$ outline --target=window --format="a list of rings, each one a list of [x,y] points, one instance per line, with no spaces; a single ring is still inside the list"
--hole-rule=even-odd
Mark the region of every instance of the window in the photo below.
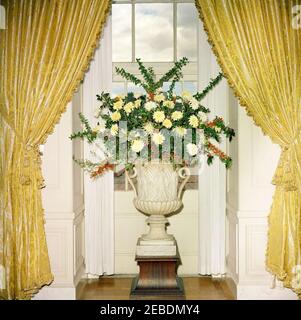
[[[133,84],[123,79],[115,73],[115,67],[122,67],[139,77],[138,67],[135,59],[140,57],[146,66],[153,66],[156,75],[160,77],[172,67],[173,62],[185,56],[189,59],[190,63],[183,68],[183,77],[182,81],[176,84],[175,92],[179,94],[185,90],[196,92],[197,88],[197,61],[198,57],[197,48],[197,33],[198,17],[196,8],[193,0],[156,0],[152,1],[146,0],[113,0],[112,19],[112,45],[113,77],[112,93],[117,95],[132,91],[138,93],[143,93],[143,88],[137,87]],[[120,190],[124,190],[124,175],[115,178],[115,189]],[[197,177],[192,177],[192,183],[188,184],[188,188],[196,188]],[[163,87],[164,91],[169,88],[169,83],[165,83]]]
[[[185,56],[190,60],[190,64],[183,69],[183,81],[177,84],[175,91],[179,93],[184,90],[197,91],[197,26],[198,20],[197,11],[195,7],[194,1],[176,0],[138,1],[140,0],[115,0],[113,4],[112,16],[113,78],[113,94],[125,93],[129,91],[134,91],[141,92],[143,89],[135,87],[132,83],[128,83],[115,73],[116,66],[125,68],[135,74],[139,74],[136,62],[136,58],[140,58],[148,65],[153,66],[158,77],[165,73],[171,66],[173,62]],[[169,83],[165,83],[164,88],[168,88]]]

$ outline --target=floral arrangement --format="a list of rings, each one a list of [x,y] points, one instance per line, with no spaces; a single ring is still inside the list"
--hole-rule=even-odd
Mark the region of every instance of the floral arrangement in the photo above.
[[[153,68],[146,68],[141,61],[137,59],[138,66],[143,80],[121,68],[116,68],[117,73],[124,78],[145,89],[145,94],[136,94],[132,92],[122,95],[111,97],[109,93],[102,93],[96,96],[99,104],[95,112],[95,125],[91,126],[89,122],[83,114],[79,114],[84,130],[71,135],[71,139],[80,138],[86,138],[91,147],[89,159],[80,160],[74,159],[78,164],[90,173],[91,177],[97,177],[107,170],[112,169],[117,165],[121,164],[128,168],[134,165],[136,161],[151,161],[156,158],[162,161],[167,161],[179,166],[192,165],[198,162],[201,155],[207,157],[207,162],[210,166],[215,156],[229,168],[231,164],[231,158],[218,148],[212,141],[219,143],[223,135],[231,141],[235,133],[233,129],[225,125],[224,120],[220,117],[209,120],[210,110],[201,103],[202,99],[219,83],[223,76],[221,73],[201,92],[194,94],[186,91],[179,95],[174,94],[175,85],[182,77],[182,69],[189,61],[185,57],[175,63],[173,67],[157,81]],[[161,88],[166,81],[171,83],[168,91],[163,92]]]

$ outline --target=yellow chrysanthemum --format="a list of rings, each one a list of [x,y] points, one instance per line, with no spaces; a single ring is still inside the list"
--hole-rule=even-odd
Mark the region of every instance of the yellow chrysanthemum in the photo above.
[[[142,103],[141,99],[139,99],[134,102],[134,106],[135,108],[139,108],[141,105],[141,101]]]
[[[114,110],[118,110],[122,109],[123,105],[123,101],[121,100],[119,100],[113,104],[113,108]]]
[[[114,122],[116,122],[120,120],[121,119],[121,115],[120,112],[116,111],[112,113],[111,118]]]
[[[189,125],[193,127],[193,128],[197,128],[199,124],[199,120],[195,115],[191,115],[193,116],[190,116],[189,121]]]
[[[182,98],[187,101],[190,101],[191,100],[193,96],[192,95],[189,91],[183,91],[182,94]]]
[[[163,106],[168,107],[168,108],[173,109],[175,104],[174,103],[173,101],[167,100],[168,101],[164,101]]]
[[[118,125],[117,124],[113,124],[110,130],[110,131],[113,136],[117,135],[117,134],[119,130]]]
[[[187,132],[187,129],[183,127],[176,127],[174,130],[174,131],[179,137],[183,137]]]
[[[145,129],[146,133],[151,134],[153,133],[154,129],[153,125],[151,124],[153,123],[148,123],[144,125],[144,131]]]
[[[132,111],[134,107],[134,104],[132,102],[128,102],[124,107],[124,111],[128,114],[130,114]]]
[[[154,96],[154,101],[159,102],[166,100],[165,99],[164,93],[163,95],[162,93]]]
[[[183,113],[180,111],[174,111],[171,116],[172,119],[176,121],[177,120],[179,120],[183,118]]]
[[[172,127],[172,123],[170,119],[165,119],[162,124],[163,126],[169,129]]]
[[[153,115],[153,119],[156,121],[154,122],[161,123],[164,121],[165,117],[165,115],[163,111],[155,111]]]

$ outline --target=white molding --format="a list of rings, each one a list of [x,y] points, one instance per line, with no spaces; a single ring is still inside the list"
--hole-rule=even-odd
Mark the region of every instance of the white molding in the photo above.
[[[48,220],[73,220],[75,219],[82,214],[84,214],[84,204],[78,207],[78,208],[71,212],[56,212],[46,211],[45,214],[45,219]]]
[[[227,203],[226,207],[227,211],[227,215],[230,217],[238,219],[238,218],[242,219],[257,218],[267,218],[269,214],[269,211],[265,210],[259,210],[255,211],[251,210],[238,210],[234,208],[231,204]]]

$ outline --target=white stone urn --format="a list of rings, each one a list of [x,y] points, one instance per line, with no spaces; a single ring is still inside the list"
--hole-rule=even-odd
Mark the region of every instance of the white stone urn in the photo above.
[[[190,171],[187,167],[183,167],[177,170],[174,169],[172,164],[152,161],[153,162],[141,163],[136,163],[132,174],[127,173],[127,178],[135,193],[135,197],[133,201],[136,208],[143,213],[150,216],[148,217],[147,222],[150,228],[148,234],[143,235],[139,240],[145,243],[159,244],[163,242],[170,241],[174,242],[174,236],[167,234],[165,225],[168,223],[167,216],[181,208],[182,204],[182,200],[181,200],[183,189],[188,180],[190,175]],[[133,179],[137,178],[137,188],[135,185]],[[183,180],[179,187],[179,177]]]

